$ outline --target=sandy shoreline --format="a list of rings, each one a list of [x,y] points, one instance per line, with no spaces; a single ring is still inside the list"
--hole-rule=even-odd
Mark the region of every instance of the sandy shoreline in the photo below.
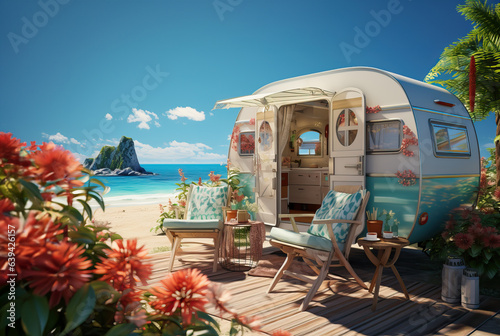
[[[169,246],[169,242],[165,235],[160,235],[150,231],[151,228],[157,225],[156,221],[159,218],[160,212],[158,204],[148,204],[144,205],[127,206],[113,207],[106,207],[105,213],[100,209],[95,210],[93,218],[97,221],[109,222],[110,230],[119,234],[125,239],[137,238],[139,245],[145,245],[151,255],[156,247],[157,248]]]

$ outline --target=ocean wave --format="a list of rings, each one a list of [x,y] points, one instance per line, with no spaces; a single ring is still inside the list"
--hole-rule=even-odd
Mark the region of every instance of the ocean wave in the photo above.
[[[168,199],[175,197],[176,193],[158,193],[156,194],[134,194],[115,196],[104,196],[104,200],[106,207],[132,206],[135,205],[163,204],[167,203]]]

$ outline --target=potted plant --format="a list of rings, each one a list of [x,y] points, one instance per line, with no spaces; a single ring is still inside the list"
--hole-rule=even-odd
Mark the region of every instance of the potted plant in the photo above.
[[[377,237],[381,239],[382,235],[383,221],[377,219],[378,209],[374,208],[373,208],[372,212],[368,211],[366,211],[367,217],[367,231],[369,232],[373,232],[377,233]]]

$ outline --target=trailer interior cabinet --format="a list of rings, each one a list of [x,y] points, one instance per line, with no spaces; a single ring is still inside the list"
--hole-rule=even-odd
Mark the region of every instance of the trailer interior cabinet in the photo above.
[[[320,205],[324,196],[325,190],[323,180],[327,174],[327,170],[311,169],[306,169],[302,168],[296,170],[292,169],[289,174],[288,185],[289,183],[289,202],[297,204],[309,204]]]

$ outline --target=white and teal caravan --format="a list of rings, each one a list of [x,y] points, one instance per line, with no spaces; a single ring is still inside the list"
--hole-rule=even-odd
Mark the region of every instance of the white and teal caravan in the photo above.
[[[249,186],[245,192],[251,198],[255,197],[258,207],[256,217],[269,225],[287,226],[285,222],[281,223],[277,214],[291,212],[311,212],[318,208],[324,195],[337,185],[361,185],[372,193],[367,210],[378,209],[378,214],[394,212],[394,216],[385,224],[414,243],[429,238],[442,230],[448,214],[452,209],[475,202],[480,175],[480,163],[478,145],[475,129],[467,110],[455,96],[444,89],[382,70],[364,67],[354,67],[312,74],[278,81],[264,86],[251,95],[218,101],[214,108],[241,108],[234,127],[229,154],[230,165],[240,170],[241,177]]]

